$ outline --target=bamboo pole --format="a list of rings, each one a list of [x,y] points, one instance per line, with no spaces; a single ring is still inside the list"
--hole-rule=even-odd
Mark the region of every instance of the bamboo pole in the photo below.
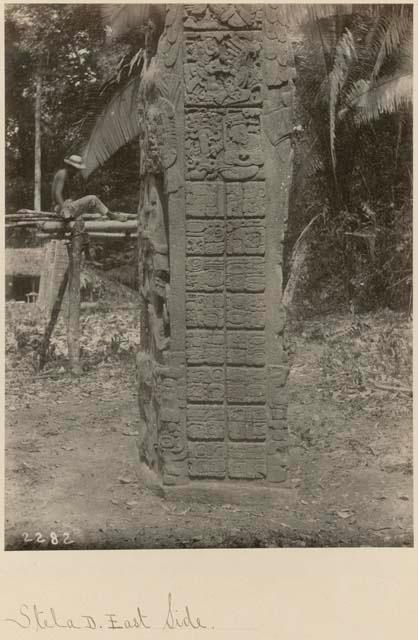
[[[102,231],[129,233],[137,230],[137,221],[129,221],[123,222],[107,220],[105,221],[85,221],[85,227],[84,228],[86,232],[94,231],[98,232]],[[67,230],[69,231],[73,229],[76,221],[70,221],[66,223],[63,221],[47,221],[39,224],[40,231],[51,233]]]
[[[16,214],[6,214],[16,216],[37,217],[43,217],[56,219],[60,219],[59,214],[55,212],[43,211],[40,210],[38,211],[23,208],[18,210]]]

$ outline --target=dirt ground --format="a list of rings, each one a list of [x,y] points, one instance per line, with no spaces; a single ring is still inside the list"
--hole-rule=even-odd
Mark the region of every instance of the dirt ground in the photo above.
[[[6,390],[6,549],[54,549],[239,547],[409,546],[413,544],[412,499],[412,400],[407,390],[388,384],[379,389],[367,381],[351,390],[345,377],[333,371],[345,370],[345,362],[326,370],[329,354],[338,353],[332,342],[349,320],[343,318],[328,332],[318,332],[315,326],[294,336],[290,389],[289,422],[291,441],[288,489],[280,489],[273,501],[260,499],[251,504],[204,503],[197,501],[170,501],[157,496],[141,485],[136,476],[137,458],[135,435],[137,428],[137,405],[133,359],[114,360],[94,366],[77,381],[60,366],[41,376],[8,368]],[[357,338],[348,333],[346,344],[355,346]],[[328,326],[324,319],[318,326]]]

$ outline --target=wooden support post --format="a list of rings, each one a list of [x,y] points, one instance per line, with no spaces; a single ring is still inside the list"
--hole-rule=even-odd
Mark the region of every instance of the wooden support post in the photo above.
[[[68,267],[65,272],[59,288],[58,294],[52,309],[50,319],[44,333],[44,336],[39,351],[39,369],[42,370],[47,360],[48,351],[51,337],[55,327],[62,306],[62,302],[64,297],[68,282],[69,274]]]
[[[70,366],[73,374],[79,376],[82,371],[80,364],[80,330],[79,326],[80,312],[80,276],[82,248],[84,240],[84,223],[82,219],[78,219],[74,224],[71,234],[71,241],[68,246],[69,266],[69,295],[67,337]]]

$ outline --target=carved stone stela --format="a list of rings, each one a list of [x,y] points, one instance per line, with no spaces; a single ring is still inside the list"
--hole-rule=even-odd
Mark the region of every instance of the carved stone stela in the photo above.
[[[281,303],[283,237],[286,225],[289,181],[292,159],[291,136],[292,123],[293,67],[280,5],[196,5],[167,5],[165,25],[154,56],[147,62],[139,98],[141,173],[138,246],[141,305],[141,351],[138,356],[139,405],[141,422],[139,447],[143,471],[168,486],[210,480],[280,483],[286,479],[288,436],[286,419],[288,362],[284,336],[285,316]]]

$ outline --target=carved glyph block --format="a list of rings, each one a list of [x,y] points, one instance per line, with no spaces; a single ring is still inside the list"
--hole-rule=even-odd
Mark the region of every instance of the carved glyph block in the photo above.
[[[244,184],[236,183],[226,184],[227,218],[255,217],[260,218],[265,218],[265,183],[256,181]]]
[[[224,217],[223,204],[223,184],[218,182],[211,183],[201,182],[186,182],[186,217],[197,217],[207,219]]]
[[[185,151],[186,163],[186,179],[191,180],[214,180],[220,177],[228,181],[240,181],[263,177],[262,169],[264,162],[264,156],[261,144],[261,125],[260,121],[261,113],[259,109],[243,108],[239,109],[223,109],[219,110],[209,109],[204,110],[190,109],[186,113]]]
[[[253,219],[237,218],[227,220],[227,230],[226,234],[227,242],[227,255],[263,255],[265,252],[265,221],[262,219]]]
[[[235,292],[257,292],[264,291],[265,287],[265,267],[264,258],[260,257],[242,257],[228,257],[226,260],[226,287],[228,291]]]
[[[243,406],[231,406],[229,405],[227,409],[228,413],[228,433],[231,440],[236,441],[255,441],[259,440],[264,441],[266,437],[267,429],[266,411],[264,407],[247,405]]]
[[[226,474],[226,446],[222,443],[217,443],[209,442],[201,443],[189,442],[189,473],[190,477],[224,478]]]
[[[186,227],[186,249],[188,255],[223,255],[225,248],[225,225],[223,220],[206,220],[195,219],[191,220],[187,220]]]
[[[264,403],[266,399],[265,382],[265,369],[237,367],[227,366],[226,377],[227,398],[229,403],[234,404]]]
[[[267,473],[266,453],[264,444],[233,443],[228,446],[228,477],[235,479],[261,479],[266,477]]]
[[[213,292],[223,290],[224,284],[224,261],[222,257],[215,257],[211,258],[203,257],[188,257],[186,260],[186,289],[189,291]]]
[[[227,295],[226,323],[228,328],[236,329],[263,328],[265,324],[265,299],[263,294],[231,293]]]
[[[189,439],[194,440],[224,440],[225,436],[225,410],[223,405],[219,406],[213,405],[189,405],[187,409],[187,434]]]
[[[187,392],[189,401],[200,403],[209,402],[223,402],[225,395],[225,376],[223,367],[208,366],[196,367],[189,367],[188,372],[188,387]]]
[[[223,364],[225,357],[225,343],[223,331],[204,329],[187,329],[186,334],[186,354],[187,362],[191,364]]]
[[[264,365],[266,357],[265,354],[265,339],[264,332],[260,331],[234,331],[228,330],[226,337],[227,360],[228,364],[243,365]]]
[[[221,293],[212,294],[200,293],[195,293],[189,292],[186,299],[186,326],[191,328],[195,327],[210,328],[222,328],[224,325],[224,295]]]

